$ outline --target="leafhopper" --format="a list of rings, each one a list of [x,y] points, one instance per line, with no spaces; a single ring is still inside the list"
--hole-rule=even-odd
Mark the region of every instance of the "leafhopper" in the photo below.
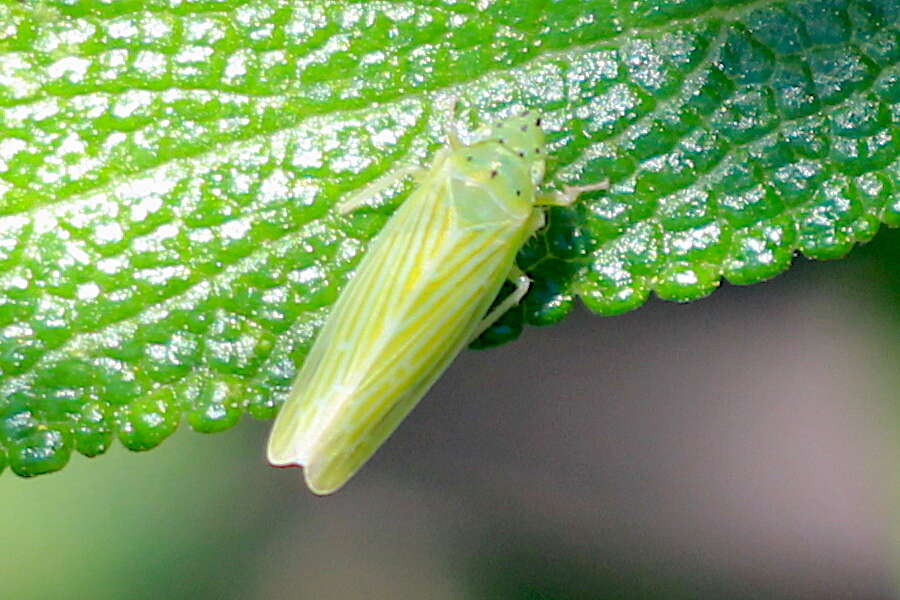
[[[542,194],[537,190],[544,176],[546,148],[540,119],[528,112],[479,131],[474,142],[464,146],[451,130],[448,145],[437,153],[429,169],[404,170],[400,176],[415,175],[419,186],[394,213],[370,246],[322,327],[273,426],[268,443],[268,461],[277,466],[303,465],[307,485],[316,494],[329,494],[339,489],[373,454],[425,394],[461,350],[525,296],[531,280],[515,266],[515,256],[526,240],[544,225],[544,206],[572,204],[582,192],[606,188],[606,183],[567,188],[562,192]],[[338,206],[338,211],[346,214],[364,204],[372,193],[365,193]],[[488,312],[506,279],[515,283],[515,290]]]

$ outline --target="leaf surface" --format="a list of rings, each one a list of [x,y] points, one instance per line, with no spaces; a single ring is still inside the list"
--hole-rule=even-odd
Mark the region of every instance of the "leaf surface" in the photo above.
[[[197,431],[221,432],[247,413],[259,418],[273,417],[320,324],[366,247],[412,184],[391,186],[370,208],[346,218],[332,213],[335,202],[405,165],[422,163],[443,143],[453,101],[459,102],[464,127],[473,128],[527,107],[543,113],[553,159],[547,186],[612,180],[610,193],[591,193],[573,208],[551,210],[548,227],[521,250],[518,262],[536,281],[525,301],[477,341],[482,347],[514,338],[525,324],[549,324],[566,316],[577,296],[599,315],[636,309],[651,294],[683,302],[712,293],[722,278],[745,285],[782,273],[798,250],[813,258],[837,258],[873,236],[881,223],[900,224],[897,153],[900,98],[900,4],[895,0],[720,1],[686,0],[327,1],[245,0],[1,0],[0,5],[0,458],[21,476],[59,470],[74,450],[90,457],[104,452],[115,437],[132,450],[152,449],[185,420]]]

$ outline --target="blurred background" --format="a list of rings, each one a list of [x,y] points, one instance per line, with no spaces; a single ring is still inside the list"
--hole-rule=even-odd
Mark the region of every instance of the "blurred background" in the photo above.
[[[785,276],[748,288],[725,286],[707,299],[684,306],[656,301],[624,317],[598,318],[579,311],[556,327],[527,330],[517,342],[491,351],[465,352],[377,456],[337,495],[318,499],[305,490],[298,470],[269,468],[262,457],[268,424],[246,419],[232,431],[207,437],[184,428],[155,451],[136,455],[118,447],[94,460],[77,457],[60,473],[23,481],[6,471],[0,478],[1,597],[20,599],[91,598],[342,599],[834,599],[875,600],[900,598],[900,260],[900,232],[883,232],[872,244],[835,263],[812,263],[800,258]]]

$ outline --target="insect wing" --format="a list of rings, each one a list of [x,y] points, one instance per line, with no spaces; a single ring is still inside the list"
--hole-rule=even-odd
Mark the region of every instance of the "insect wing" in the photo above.
[[[306,480],[313,491],[326,494],[337,489],[367,460],[409,412],[468,341],[504,281],[522,237],[522,223],[513,221],[462,226],[452,202],[448,201],[449,176],[434,172],[395,213],[373,244],[332,311],[275,424],[268,453],[272,464],[304,464]]]

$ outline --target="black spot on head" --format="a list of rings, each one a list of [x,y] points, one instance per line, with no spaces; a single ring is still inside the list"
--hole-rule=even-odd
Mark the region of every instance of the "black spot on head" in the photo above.
[[[498,140],[499,144],[503,145],[504,144],[504,140],[503,138],[499,138]]]
[[[522,158],[526,157],[525,156],[525,153],[520,151],[519,153],[518,151],[518,156]]]
[[[521,196],[521,190],[516,190],[516,196]]]
[[[473,156],[469,155],[470,156],[467,156],[466,160],[471,162],[473,160]]]
[[[535,154],[539,154],[541,153],[541,149],[540,148],[536,148],[535,150]]]
[[[495,178],[498,174],[498,172],[496,169],[491,171],[491,178]]]
[[[539,127],[541,126],[541,118],[537,118],[535,122],[535,125]]]

